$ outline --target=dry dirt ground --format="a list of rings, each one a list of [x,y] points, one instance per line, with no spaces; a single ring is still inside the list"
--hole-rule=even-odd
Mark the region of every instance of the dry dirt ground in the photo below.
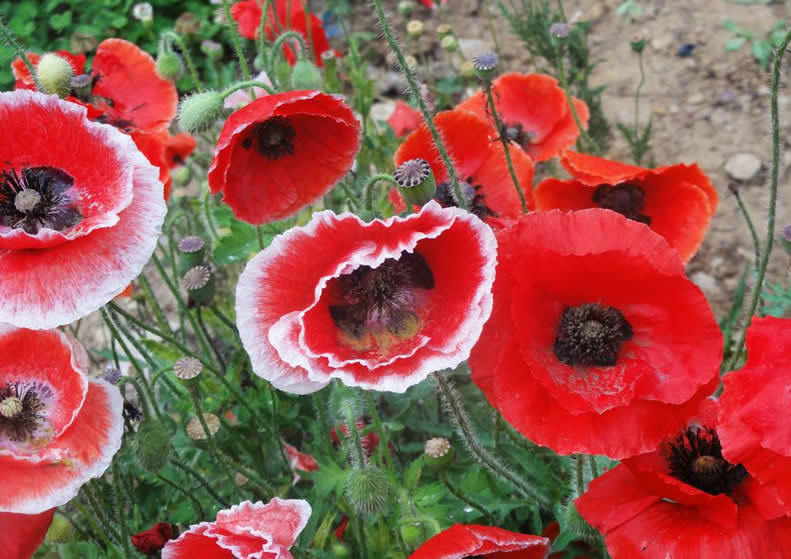
[[[607,85],[603,100],[605,112],[611,123],[633,123],[633,93],[639,80],[637,57],[631,51],[629,41],[638,33],[646,39],[645,62],[647,75],[641,98],[641,120],[653,119],[653,154],[657,165],[697,162],[711,178],[722,199],[704,244],[688,267],[689,276],[706,292],[718,317],[726,313],[738,280],[753,254],[749,232],[740,215],[735,198],[728,190],[729,181],[738,184],[746,205],[750,208],[761,238],[765,237],[768,200],[767,176],[771,157],[769,106],[769,76],[753,58],[747,45],[734,52],[725,51],[725,42],[733,36],[722,24],[729,19],[763,37],[776,22],[789,20],[785,5],[741,5],[723,0],[639,0],[644,14],[633,20],[615,13],[622,0],[565,0],[566,14],[573,20],[592,21],[592,55],[601,61],[592,78],[594,85]],[[435,31],[440,23],[450,23],[466,51],[494,46],[485,16],[487,4],[493,13],[505,71],[535,72],[537,66],[496,8],[494,0],[450,0],[445,9],[432,15],[421,9],[413,16],[423,20],[426,32],[418,48],[442,57]],[[791,153],[786,139],[791,128],[791,72],[786,71],[779,97],[783,147],[778,206],[778,228],[791,221],[791,192],[789,188]],[[751,153],[761,161],[761,169],[748,181],[734,181],[725,170],[726,163],[733,155]],[[769,280],[787,282],[790,259],[779,248],[770,265]],[[630,162],[626,141],[618,134],[607,156]],[[679,47],[687,42],[696,45],[691,57],[678,57]],[[370,7],[361,2],[355,28],[364,28],[363,19]],[[402,37],[405,33],[405,19],[396,15],[393,20]]]

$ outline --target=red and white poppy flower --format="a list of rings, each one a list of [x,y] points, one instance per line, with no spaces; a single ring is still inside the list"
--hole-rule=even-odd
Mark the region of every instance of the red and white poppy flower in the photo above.
[[[39,331],[2,326],[0,330],[0,448],[0,467],[3,489],[0,493],[0,512],[35,515],[64,504],[73,498],[84,483],[103,474],[120,447],[123,430],[122,410],[123,401],[117,388],[102,380],[89,378],[85,374],[89,366],[87,354],[80,344],[57,330]]]
[[[0,322],[35,329],[51,328],[72,322],[99,308],[123,291],[140,272],[154,251],[166,211],[162,186],[157,171],[138,150],[130,137],[109,126],[88,121],[84,107],[31,91],[0,92],[0,130],[3,140],[0,150],[0,294]]]
[[[355,215],[319,211],[305,227],[294,228],[281,235],[250,262],[238,281],[236,302],[237,320],[243,344],[250,356],[254,372],[284,391],[307,394],[323,387],[333,378],[339,378],[346,384],[371,389],[402,392],[434,371],[455,366],[466,359],[491,311],[497,243],[490,228],[473,215],[457,208],[443,208],[432,200],[417,214],[364,223]]]
[[[231,114],[223,126],[208,173],[208,184],[213,195],[222,192],[223,198],[238,219],[256,225],[285,219],[327,193],[350,169],[359,150],[361,133],[360,125],[350,108],[337,97],[316,91],[292,91],[258,98]]]
[[[245,501],[228,509],[219,512],[215,522],[204,522],[192,526],[177,539],[167,543],[162,551],[162,559],[293,559],[290,549],[307,523],[311,514],[311,508],[308,502],[301,500],[284,500],[274,497],[269,503]]]
[[[456,524],[431,538],[410,555],[408,559],[460,559],[473,556],[509,559],[545,559],[548,555],[550,548],[550,538],[540,536],[516,533],[497,527]]]

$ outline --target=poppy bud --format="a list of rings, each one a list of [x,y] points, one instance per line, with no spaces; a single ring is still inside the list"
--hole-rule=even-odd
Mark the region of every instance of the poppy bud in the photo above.
[[[400,532],[405,544],[409,547],[414,549],[420,546],[427,540],[429,536],[426,532],[425,528],[422,524],[414,523],[401,525]]]
[[[62,98],[66,98],[69,94],[71,89],[71,82],[73,75],[73,69],[68,61],[56,54],[52,53],[47,53],[41,57],[36,68],[36,78],[42,92],[49,94],[55,94]]]
[[[341,559],[347,559],[351,557],[351,551],[348,545],[341,542],[334,542],[331,546],[330,550],[333,557]]]
[[[222,58],[223,54],[223,47],[220,43],[207,39],[201,42],[200,46],[201,52],[207,56],[211,60],[218,60]]]
[[[185,186],[189,181],[192,174],[190,168],[186,166],[182,165],[177,168],[171,171],[171,175],[173,182],[181,186]]]
[[[215,284],[213,275],[207,266],[200,265],[192,268],[184,274],[181,284],[187,291],[190,300],[199,304],[209,304],[213,298],[215,291]]]
[[[474,64],[471,60],[465,60],[460,64],[459,71],[460,75],[465,78],[473,78],[476,74]]]
[[[61,515],[56,514],[47,532],[45,541],[49,543],[67,543],[74,540],[75,531],[73,525],[66,518]]]
[[[589,544],[596,545],[602,545],[603,543],[601,534],[584,519],[580,515],[572,501],[566,508],[564,512],[563,518],[559,523],[564,527],[566,531],[576,535],[576,539],[580,539]]]
[[[450,441],[443,437],[432,438],[426,441],[424,449],[424,459],[431,469],[435,471],[445,471],[455,458],[455,453],[451,446]]]
[[[630,41],[630,45],[633,52],[639,54],[643,51],[646,44],[646,40],[644,36],[638,33],[633,35]]]
[[[405,17],[409,17],[413,12],[415,7],[415,3],[410,0],[404,0],[398,3],[398,10],[401,15]]]
[[[454,52],[458,47],[458,42],[452,34],[447,35],[443,36],[440,42],[441,47],[447,51]]]
[[[175,82],[184,74],[184,65],[180,56],[171,50],[161,49],[158,54],[156,61],[156,71],[159,76],[170,81]]]
[[[161,422],[147,418],[140,427],[134,437],[134,452],[137,459],[142,468],[148,472],[155,473],[162,469],[168,462],[171,449],[170,435],[167,430]]]
[[[146,531],[131,535],[131,541],[134,547],[140,552],[147,555],[152,555],[162,549],[168,541],[177,537],[178,532],[170,523],[157,523]]]
[[[153,18],[153,9],[152,5],[148,2],[141,2],[135,4],[132,9],[132,14],[134,18],[144,23],[152,22]]]
[[[198,132],[207,129],[214,124],[221,115],[224,107],[224,99],[222,95],[215,91],[208,91],[191,95],[181,102],[179,114],[178,118],[180,127],[184,130],[191,133]]]
[[[424,24],[419,20],[412,20],[407,23],[407,33],[408,37],[414,39],[419,38],[422,34],[424,30]]]
[[[398,186],[399,191],[408,204],[421,206],[434,198],[436,191],[436,181],[430,166],[424,159],[417,158],[402,163],[395,171],[393,176]]]
[[[382,512],[386,509],[390,498],[392,488],[389,479],[380,469],[372,465],[367,465],[362,468],[352,470],[346,480],[345,492],[348,501],[359,514],[370,514]]]
[[[498,58],[494,52],[485,52],[474,58],[473,61],[474,68],[479,78],[483,81],[489,81],[497,74]]]
[[[203,264],[205,257],[205,241],[199,236],[192,235],[181,239],[178,243],[177,247],[179,255],[179,261],[178,270],[180,274],[184,274],[193,267]]]
[[[321,72],[313,63],[303,58],[296,62],[292,69],[291,76],[291,84],[293,89],[298,90],[320,90],[323,84]]]

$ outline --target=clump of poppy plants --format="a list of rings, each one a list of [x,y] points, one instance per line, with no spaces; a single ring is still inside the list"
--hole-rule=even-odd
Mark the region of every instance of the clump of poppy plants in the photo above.
[[[572,27],[561,19],[529,31],[563,55],[556,76],[509,69],[495,53],[481,53],[453,79],[468,80],[472,90],[451,100],[422,85],[411,53],[395,37],[405,21],[390,18],[377,0],[372,12],[409,85],[409,97],[397,101],[389,118],[374,118],[361,43],[341,22],[299,0],[221,2],[218,20],[226,24],[234,71],[202,77],[196,70],[192,45],[175,31],[164,31],[157,59],[123,38],[104,39],[91,54],[25,52],[1,21],[4,38],[16,50],[14,91],[0,93],[0,544],[11,559],[73,556],[373,559],[717,557],[791,559],[791,448],[785,363],[791,351],[791,328],[785,318],[755,316],[774,240],[778,173],[770,174],[766,242],[755,236],[754,279],[744,316],[716,317],[703,292],[687,276],[686,267],[702,246],[724,190],[697,165],[669,161],[650,168],[608,158],[598,147],[600,108],[573,94],[562,64],[578,47]],[[452,3],[400,3],[403,16],[441,19]],[[775,61],[776,89],[787,38]],[[176,88],[184,68],[192,88]],[[452,28],[443,24],[440,36],[456,40]]]

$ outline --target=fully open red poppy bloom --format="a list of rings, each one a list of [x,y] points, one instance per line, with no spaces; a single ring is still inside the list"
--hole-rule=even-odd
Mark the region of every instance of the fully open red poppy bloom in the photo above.
[[[59,51],[58,53],[72,64],[78,79],[85,81],[85,90],[74,89],[68,100],[87,106],[90,119],[110,124],[124,131],[130,132],[136,130],[151,132],[166,131],[176,113],[178,100],[177,90],[171,82],[162,78],[156,73],[155,62],[150,55],[132,43],[114,38],[103,41],[98,45],[89,76],[84,74],[85,57]],[[17,82],[17,88],[36,89],[32,77],[20,58],[11,63]],[[37,54],[27,53],[32,63],[39,58]]]
[[[707,399],[685,429],[669,437],[656,451],[630,459],[593,481],[585,494],[574,501],[579,513],[604,535],[608,550],[614,559],[628,559],[639,556],[648,559],[720,557],[751,559],[788,559],[791,555],[791,520],[784,513],[772,489],[759,483],[744,465],[726,461],[718,435],[716,402]]]
[[[576,142],[579,132],[563,90],[552,77],[540,74],[507,73],[500,76],[492,83],[493,93],[497,110],[505,129],[494,134],[503,135],[520,145],[534,161],[545,161],[559,154],[562,150],[571,146]],[[487,108],[486,96],[483,91],[479,91],[458,105],[457,109],[469,111],[488,121],[493,128],[494,122]],[[589,117],[589,112],[586,103],[573,97],[573,102],[582,125],[586,127]]]
[[[0,512],[38,514],[64,504],[73,498],[84,483],[104,473],[120,446],[123,429],[122,413],[123,401],[117,388],[102,380],[89,378],[85,374],[89,366],[87,354],[79,343],[56,330],[37,331],[1,326],[0,331],[0,452],[0,468],[2,472],[3,490],[0,494]]]
[[[575,210],[597,207],[613,210],[633,220],[645,223],[662,236],[678,251],[683,261],[687,262],[695,253],[700,245],[718,204],[718,196],[709,179],[698,166],[681,164],[651,169],[633,166],[581,153],[566,151],[561,155],[561,162],[574,178],[569,180],[546,179],[537,186],[534,194],[536,209],[543,212],[552,209]]]
[[[275,0],[276,14],[270,10],[265,30],[268,40],[275,40],[280,34],[290,30],[298,32],[308,42],[308,19],[310,22],[310,41],[315,57],[315,62],[319,67],[323,66],[322,53],[331,49],[321,21],[315,14],[311,13],[309,19],[303,5],[303,0]],[[233,19],[237,22],[240,35],[252,40],[257,39],[262,17],[262,8],[258,0],[245,0],[231,5],[231,12]],[[290,46],[284,44],[283,51],[288,62],[293,65],[296,59],[293,51]]]
[[[720,401],[719,433],[722,440],[724,456],[731,462],[741,463],[749,470],[750,474],[764,484],[774,487],[783,503],[786,513],[791,514],[791,427],[785,419],[789,408],[788,371],[787,363],[791,354],[791,320],[768,317],[753,319],[747,331],[748,362],[739,370],[723,376],[724,388]]]
[[[25,89],[0,94],[0,133],[4,139],[0,147],[0,294],[0,322],[31,328],[50,328],[69,323],[99,308],[123,290],[140,272],[154,250],[166,212],[162,185],[157,178],[157,172],[138,150],[130,138],[112,127],[88,121],[84,107]],[[47,134],[33,133],[45,129]]]
[[[493,558],[526,559],[545,559],[549,553],[550,543],[548,538],[540,536],[516,533],[501,528],[488,526],[456,524],[432,537],[410,555],[408,559],[459,559],[470,556],[489,556]]]
[[[292,91],[259,98],[234,112],[226,121],[220,135],[208,173],[209,186],[213,194],[222,192],[224,201],[230,206],[237,218],[252,224],[268,223],[289,217],[324,194],[350,170],[359,149],[361,132],[359,123],[348,106],[336,97],[316,91]]]
[[[216,522],[204,522],[192,526],[177,539],[167,543],[162,552],[162,559],[293,559],[289,550],[307,523],[311,513],[311,506],[305,500],[284,500],[274,497],[269,503],[245,501],[226,510],[218,512]]]
[[[162,549],[168,541],[176,537],[177,531],[174,534],[174,527],[169,523],[162,522],[156,524],[147,530],[130,536],[133,547],[144,554],[152,554]]]
[[[400,99],[396,101],[394,109],[387,121],[393,130],[396,137],[400,138],[410,133],[418,128],[422,122],[422,117],[421,113]]]
[[[528,214],[498,233],[499,263],[494,289],[494,311],[469,359],[473,380],[508,421],[526,437],[561,454],[579,453],[602,454],[618,459],[652,450],[669,433],[677,429],[699,401],[713,391],[722,353],[722,336],[702,291],[685,277],[683,266],[676,252],[659,236],[643,225],[610,211],[593,209],[569,213],[554,212]]]
[[[459,110],[440,112],[435,118],[435,123],[452,160],[470,211],[484,219],[491,217],[517,217],[522,214],[521,202],[510,175],[501,143],[491,137],[488,124],[474,114]],[[395,154],[394,161],[396,166],[413,159],[421,158],[429,163],[438,185],[435,198],[444,206],[457,206],[447,172],[427,126],[423,124],[406,138]],[[516,174],[527,200],[528,208],[532,208],[532,182],[534,167],[532,159],[512,142],[510,151]],[[394,205],[397,213],[406,208],[398,194]]]
[[[294,228],[275,238],[269,246],[248,263],[238,282],[236,303],[237,321],[243,344],[251,358],[254,372],[280,389],[295,393],[310,393],[323,387],[334,377],[347,384],[371,389],[402,392],[434,371],[454,366],[465,360],[491,310],[491,292],[496,256],[496,241],[490,229],[477,218],[456,208],[442,208],[432,200],[417,214],[366,223],[350,213],[337,215],[329,211],[316,213],[306,226]]]
[[[0,513],[0,547],[8,559],[30,559],[43,541],[52,522],[56,509],[56,507],[38,514],[30,515],[26,514]]]

